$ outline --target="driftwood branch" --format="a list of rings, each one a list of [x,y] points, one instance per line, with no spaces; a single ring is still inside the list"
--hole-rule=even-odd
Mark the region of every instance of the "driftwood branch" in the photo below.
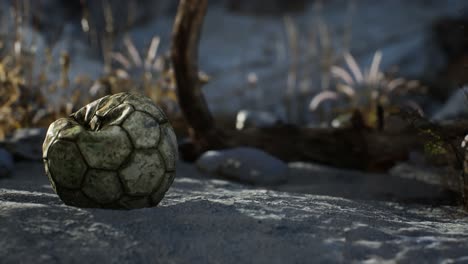
[[[377,131],[361,126],[355,126],[351,128],[333,129],[317,129],[303,128],[287,125],[264,129],[253,129],[245,131],[226,130],[217,128],[215,122],[202,94],[201,83],[198,77],[197,57],[199,40],[204,17],[207,6],[207,0],[181,0],[174,26],[171,54],[177,86],[177,93],[180,106],[191,131],[194,147],[190,151],[198,154],[207,150],[239,146],[249,146],[261,149],[286,161],[313,161],[334,166],[370,170],[378,170],[387,168],[397,161],[406,159],[409,153],[416,148],[420,148],[432,139],[428,138],[421,134],[424,125],[411,126],[399,132]],[[453,141],[456,146],[467,133],[467,124],[454,125],[428,128],[447,136],[444,140]]]
[[[224,146],[222,138],[215,126],[214,120],[202,94],[202,83],[199,78],[197,62],[198,60],[198,47],[200,35],[207,6],[207,0],[181,0],[178,9],[173,30],[171,54],[176,80],[178,101],[186,120],[192,131],[191,132],[193,138],[203,149],[212,148],[219,148]]]

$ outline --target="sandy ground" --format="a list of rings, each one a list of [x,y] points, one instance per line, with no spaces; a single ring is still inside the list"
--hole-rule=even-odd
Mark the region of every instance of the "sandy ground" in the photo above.
[[[20,163],[13,178],[0,180],[0,263],[93,263],[307,263],[316,262],[339,263],[362,262],[373,263],[386,261],[404,263],[468,263],[468,216],[457,207],[447,206],[432,207],[427,205],[389,202],[356,198],[348,199],[337,197],[276,191],[250,187],[206,177],[187,164],[179,164],[177,179],[160,206],[154,208],[126,211],[75,208],[64,205],[53,192],[42,170],[42,163]],[[304,178],[298,176],[280,190],[301,186],[304,193],[306,184]],[[319,185],[321,177],[317,177],[314,182]],[[364,185],[355,183],[365,192]],[[359,192],[351,184],[349,189]]]

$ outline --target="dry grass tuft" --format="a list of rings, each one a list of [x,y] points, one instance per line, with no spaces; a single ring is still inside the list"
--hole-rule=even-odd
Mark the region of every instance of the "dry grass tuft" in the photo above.
[[[407,106],[411,107],[423,114],[422,110],[416,102],[408,99],[401,101],[402,95],[406,95],[412,93],[426,93],[426,88],[417,81],[413,80],[407,80],[403,78],[393,78],[385,74],[381,71],[380,66],[382,59],[382,52],[376,51],[373,57],[370,67],[363,70],[350,53],[345,53],[344,56],[346,67],[334,66],[330,67],[330,73],[335,81],[334,90],[329,90],[323,91],[315,95],[310,102],[309,107],[310,111],[317,111],[324,102],[330,100],[344,102],[346,107],[338,112],[345,113],[337,117],[332,124],[334,126],[340,126],[346,124],[352,113],[356,110],[360,111],[368,126],[376,128],[382,128],[383,124],[383,113],[396,107]]]
[[[53,45],[44,50],[38,51],[34,39],[26,41],[24,35],[25,25],[32,24],[28,1],[17,1],[12,10],[0,10],[0,20],[8,22],[0,25],[0,141],[6,137],[16,129],[27,127],[45,127],[58,118],[70,115],[74,111],[93,100],[104,95],[125,91],[133,91],[142,93],[150,97],[164,108],[170,116],[180,116],[177,105],[175,90],[175,83],[172,68],[166,56],[159,56],[158,52],[160,40],[157,36],[153,37],[148,49],[144,52],[138,51],[130,37],[124,36],[123,41],[124,50],[120,52],[113,51],[117,33],[113,28],[114,18],[108,1],[103,1],[103,14],[106,25],[105,33],[100,40],[96,38],[96,30],[93,23],[90,19],[86,1],[82,1],[83,15],[81,22],[83,31],[89,36],[92,45],[100,45],[105,74],[97,80],[93,80],[86,76],[79,76],[74,79],[70,79],[70,70],[73,65],[73,60],[67,52],[63,52],[59,58],[53,58]],[[129,15],[128,20],[129,26],[133,21],[131,12],[134,1],[129,1]],[[58,67],[60,74],[55,80],[51,77]],[[37,63],[40,57],[42,63]]]

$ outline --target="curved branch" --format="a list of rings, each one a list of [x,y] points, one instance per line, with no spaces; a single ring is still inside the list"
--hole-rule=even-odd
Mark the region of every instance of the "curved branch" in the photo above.
[[[186,120],[191,129],[191,133],[194,139],[203,149],[214,148],[218,148],[224,145],[222,138],[215,126],[216,125],[202,93],[202,84],[199,78],[197,62],[198,62],[198,47],[200,36],[202,26],[207,7],[207,0],[181,0],[178,9],[173,30],[171,53],[177,87],[177,93],[179,104]]]
[[[246,131],[221,130],[217,128],[213,117],[207,105],[201,89],[202,84],[198,76],[197,60],[199,39],[207,5],[207,0],[181,0],[179,6],[174,26],[171,53],[177,87],[177,93],[180,106],[191,132],[194,148],[188,147],[189,156],[195,158],[206,150],[240,146],[247,146],[259,148],[285,161],[313,161],[334,166],[368,170],[379,170],[388,168],[397,161],[406,159],[410,151],[416,148],[420,148],[433,139],[421,136],[421,127],[404,129],[398,132],[371,130],[363,126],[359,116],[355,115],[354,127],[339,129],[319,129],[301,128],[293,126],[279,126],[266,129],[254,129]],[[451,142],[460,142],[466,133],[466,125],[453,127],[447,126],[441,127],[440,134],[447,135],[447,139]]]

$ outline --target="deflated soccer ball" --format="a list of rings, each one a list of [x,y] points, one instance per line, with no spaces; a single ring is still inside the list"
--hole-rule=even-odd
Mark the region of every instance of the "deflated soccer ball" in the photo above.
[[[99,99],[87,105],[73,114],[68,118],[60,118],[50,125],[43,146],[43,156],[46,172],[53,188],[65,204],[81,207],[128,209],[156,206],[162,199],[174,180],[177,156],[177,141],[173,130],[162,110],[158,107],[147,97],[142,95],[125,93],[120,93]]]

